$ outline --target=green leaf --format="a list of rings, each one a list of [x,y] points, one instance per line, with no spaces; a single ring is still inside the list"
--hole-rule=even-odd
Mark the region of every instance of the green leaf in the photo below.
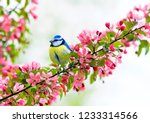
[[[63,95],[63,91],[64,90],[60,89],[60,101],[62,99]]]
[[[150,23],[150,16],[147,16],[146,18],[146,22],[149,23]]]
[[[21,3],[21,0],[15,0],[19,3]]]
[[[31,94],[36,94],[37,88],[38,87],[35,86],[31,87],[30,91],[31,89]]]
[[[111,41],[114,36],[115,38],[115,33],[113,32],[107,32],[106,34],[108,39],[106,39],[110,42]]]
[[[139,29],[140,30],[136,30],[136,32],[145,36],[146,36],[146,33],[143,31]]]
[[[32,104],[31,105],[32,101],[32,97],[30,96],[28,96],[27,99],[27,105],[31,106]]]
[[[72,84],[74,80],[73,76],[69,76],[68,82],[67,84],[67,88],[68,92],[72,87]]]
[[[101,42],[98,42],[99,46],[102,46],[107,43],[103,41],[99,41]]]
[[[135,36],[134,34],[129,34],[126,36],[130,42],[132,40],[136,37]]]
[[[23,9],[25,9],[29,3],[29,0],[25,0],[25,3]]]
[[[132,28],[136,25],[136,21],[134,24],[134,22],[124,21],[124,23],[126,26],[127,30],[128,30]]]
[[[103,47],[103,51],[106,52],[108,51],[110,44],[109,43],[105,43],[105,45]]]
[[[113,44],[115,48],[120,49],[120,47],[124,46],[124,43],[120,41],[116,41],[118,42],[114,42]]]
[[[141,40],[140,43],[137,54],[139,57],[143,49],[145,49],[145,56],[149,51],[149,49],[150,45],[148,41],[146,40]]]
[[[105,52],[102,50],[101,49],[98,53],[98,56],[102,56],[105,55]]]
[[[3,6],[0,6],[0,16],[4,14],[4,11]]]
[[[7,6],[11,5],[10,4],[10,0],[7,0]]]
[[[97,61],[97,66],[100,67],[101,67],[105,65],[105,58],[103,58],[98,60]]]
[[[129,31],[125,30],[123,31],[122,31],[121,35],[117,38],[120,38],[127,34],[128,32]]]
[[[96,80],[98,72],[96,70],[95,72],[91,74],[90,79],[90,84],[93,84]]]
[[[77,55],[79,54],[75,52],[71,52],[70,55],[72,57],[78,58],[79,56]]]
[[[115,32],[107,32],[106,35],[111,38],[114,37],[115,37],[116,33],[115,35]]]
[[[93,52],[94,52],[94,48],[92,43],[90,43],[87,47]]]
[[[92,67],[96,66],[96,60],[92,60],[90,64],[90,66],[94,66]]]

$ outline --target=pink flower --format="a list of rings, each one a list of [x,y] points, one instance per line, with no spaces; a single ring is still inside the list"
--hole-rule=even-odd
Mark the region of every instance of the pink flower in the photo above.
[[[7,82],[8,84],[9,78],[8,77],[4,78],[3,79],[0,75],[0,91],[5,91],[7,87]]]
[[[113,51],[117,50],[116,49],[112,43],[110,46],[110,50]]]
[[[40,69],[40,64],[36,62],[33,61],[31,65],[32,66],[32,70],[36,70]]]
[[[27,100],[21,99],[20,98],[17,102],[19,107],[20,106],[25,106],[27,102],[25,101]]]
[[[40,82],[40,73],[38,71],[38,73],[34,75],[34,73],[31,73],[29,74],[30,78],[25,80],[27,81],[27,82],[33,86],[37,86],[35,85]]]
[[[50,96],[50,98],[47,103],[47,104],[51,105],[52,103],[56,102],[56,97],[54,96]]]
[[[14,87],[14,91],[16,92],[21,90],[24,89],[24,85],[19,83],[16,83]]]
[[[32,0],[32,3],[37,4],[38,4],[38,0]]]
[[[88,54],[88,50],[86,48],[82,48],[78,53],[79,57],[80,55],[80,60],[79,60],[81,64],[86,63],[88,63],[92,60],[89,60],[93,57],[92,56],[89,52]]]
[[[107,59],[105,62],[106,66],[110,68],[110,69],[114,69],[116,66],[111,60]]]
[[[145,25],[145,29],[146,29],[150,30],[150,24],[146,23]]]
[[[15,31],[11,33],[10,39],[12,40],[19,39],[21,34],[20,30],[21,29],[17,28],[14,30]]]
[[[10,19],[8,15],[4,15],[3,17],[4,19],[1,24],[0,27],[1,28],[6,32],[9,32],[11,28],[11,25],[12,19]]]
[[[33,12],[36,10],[36,7],[32,7],[34,8],[31,8],[29,12],[34,19],[37,19],[38,16]]]
[[[109,29],[110,27],[110,23],[108,22],[104,24],[106,25],[105,26]]]
[[[82,45],[85,46],[86,46],[92,42],[93,42],[97,43],[94,41],[98,41],[100,39],[100,35],[96,33],[98,32],[96,31],[83,30],[79,35],[78,38],[81,42]]]
[[[58,77],[56,76],[52,77],[52,73],[51,72],[47,73],[42,72],[42,80],[45,80],[46,85],[47,84],[51,84],[52,86],[52,83],[57,81]]]
[[[47,103],[47,100],[44,98],[40,98],[40,102],[39,100],[40,105],[43,105]]]
[[[68,83],[68,78],[69,78],[67,75],[63,75],[62,78],[61,82],[65,84]]]
[[[123,31],[126,27],[124,24],[123,20],[119,21],[116,25],[119,30]]]
[[[81,76],[78,72],[77,74],[72,77],[74,77],[73,88],[73,89],[77,91],[84,90],[85,88],[83,81],[85,80],[85,76]]]
[[[18,27],[22,33],[24,31],[26,23],[24,19],[25,18],[20,18],[19,23],[19,27]]]
[[[40,68],[40,64],[36,62],[33,61],[31,64],[26,64],[21,67],[21,69],[23,72],[27,72],[33,70],[39,70]]]

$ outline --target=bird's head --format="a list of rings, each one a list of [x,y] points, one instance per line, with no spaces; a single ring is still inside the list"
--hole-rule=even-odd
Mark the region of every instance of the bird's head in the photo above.
[[[61,45],[65,43],[65,40],[59,35],[55,35],[51,41],[50,39],[50,44],[51,42],[50,46],[52,46],[56,47]]]

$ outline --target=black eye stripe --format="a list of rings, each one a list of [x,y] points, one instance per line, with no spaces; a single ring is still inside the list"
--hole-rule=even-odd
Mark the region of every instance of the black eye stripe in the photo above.
[[[63,41],[62,37],[61,39],[56,39],[52,40],[55,42],[56,41]]]

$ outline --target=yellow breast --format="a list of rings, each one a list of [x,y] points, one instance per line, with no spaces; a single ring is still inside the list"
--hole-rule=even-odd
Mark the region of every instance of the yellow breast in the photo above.
[[[60,65],[58,64],[64,65],[69,62],[69,57],[70,57],[69,53],[70,55],[70,50],[69,50],[63,45],[56,47],[50,47],[49,50],[49,54],[51,61],[55,64]]]

